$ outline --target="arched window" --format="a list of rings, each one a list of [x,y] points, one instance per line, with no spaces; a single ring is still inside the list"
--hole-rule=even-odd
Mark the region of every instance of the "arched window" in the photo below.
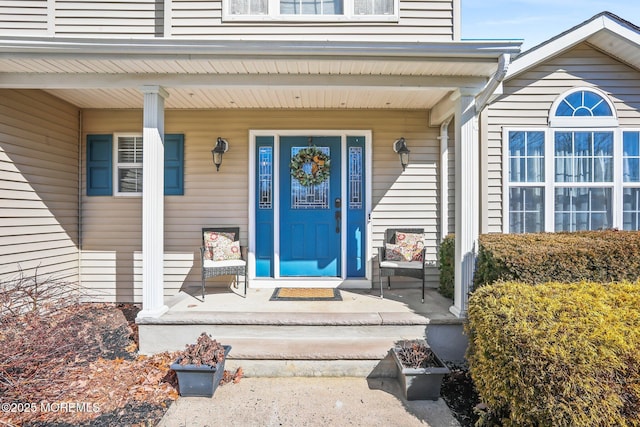
[[[565,93],[556,100],[552,106],[548,124],[552,127],[618,127],[618,121],[615,112],[615,108],[613,104],[605,94],[598,90],[591,88],[575,88]]]

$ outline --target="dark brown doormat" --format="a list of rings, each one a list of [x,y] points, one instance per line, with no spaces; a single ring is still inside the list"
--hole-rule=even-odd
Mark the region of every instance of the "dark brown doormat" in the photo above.
[[[339,289],[335,288],[279,288],[281,287],[275,289],[269,301],[342,301],[342,298]]]

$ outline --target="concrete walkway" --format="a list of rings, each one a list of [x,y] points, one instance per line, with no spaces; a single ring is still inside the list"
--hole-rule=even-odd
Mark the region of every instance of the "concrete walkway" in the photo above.
[[[442,398],[437,401],[406,401],[396,380],[389,378],[368,379],[364,378],[299,377],[277,378],[257,378],[244,378],[237,384],[227,384],[218,388],[212,398],[182,397],[173,403],[158,426],[163,427],[231,426],[254,427],[351,426],[384,427],[395,426],[410,427],[414,426],[449,427],[460,427]]]

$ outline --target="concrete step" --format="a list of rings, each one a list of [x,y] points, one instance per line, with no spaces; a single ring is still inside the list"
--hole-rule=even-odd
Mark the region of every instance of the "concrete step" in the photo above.
[[[320,340],[324,339],[335,340],[378,339],[382,338],[390,340],[424,338],[428,323],[425,317],[409,313],[270,313],[202,312],[190,313],[170,312],[160,318],[138,319],[138,326],[140,330],[141,347],[147,353],[181,350],[188,344],[194,342],[201,333],[205,332],[221,342],[239,339],[305,340],[311,338]]]
[[[414,339],[426,339],[429,328],[439,326],[439,321],[432,325],[428,318],[408,312],[372,313],[294,313],[260,312],[251,313],[225,312],[170,312],[157,319],[139,319],[141,346],[147,353],[180,350],[188,344],[193,343],[202,332],[206,332],[223,344],[232,346],[225,368],[232,371],[241,366],[245,375],[254,377],[309,376],[396,377],[395,364],[388,351],[399,341]]]
[[[233,347],[227,360],[226,369],[234,370],[241,366],[245,374],[252,377],[295,376],[310,376],[395,377],[395,366],[391,359],[385,360],[394,342],[391,338],[353,338],[349,339],[339,338],[335,339],[307,337],[303,339],[280,338],[260,339],[228,339],[224,341]]]
[[[313,312],[216,312],[200,311],[192,312],[170,311],[157,318],[146,318],[138,319],[137,323],[145,325],[159,324],[166,325],[196,325],[200,324],[207,325],[250,325],[293,326],[297,325],[310,326],[327,326],[332,325],[343,326],[366,325],[370,326],[379,325],[424,325],[444,322],[444,320],[434,320],[418,314],[409,312]]]
[[[397,369],[393,358],[389,357],[381,360],[255,360],[251,359],[247,360],[228,359],[225,365],[225,370],[235,372],[238,368],[242,368],[243,375],[249,377],[349,377],[372,378],[396,378]]]
[[[224,343],[232,346],[232,353],[228,356],[233,359],[260,360],[378,360],[384,358],[395,342],[390,339],[378,338],[334,339],[309,337],[304,339],[258,339],[254,340],[244,339],[226,339]]]

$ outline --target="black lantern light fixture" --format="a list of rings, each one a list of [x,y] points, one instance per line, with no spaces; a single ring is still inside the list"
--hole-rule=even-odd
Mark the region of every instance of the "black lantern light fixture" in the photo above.
[[[399,156],[403,171],[405,171],[406,167],[409,163],[409,158],[410,150],[407,148],[405,139],[406,138],[402,137],[394,142],[393,147],[394,150]]]
[[[229,146],[228,142],[224,139],[218,136],[217,140],[216,145],[212,151],[213,162],[216,167],[216,171],[219,171],[220,166],[222,163],[222,158],[224,153],[228,151]]]

